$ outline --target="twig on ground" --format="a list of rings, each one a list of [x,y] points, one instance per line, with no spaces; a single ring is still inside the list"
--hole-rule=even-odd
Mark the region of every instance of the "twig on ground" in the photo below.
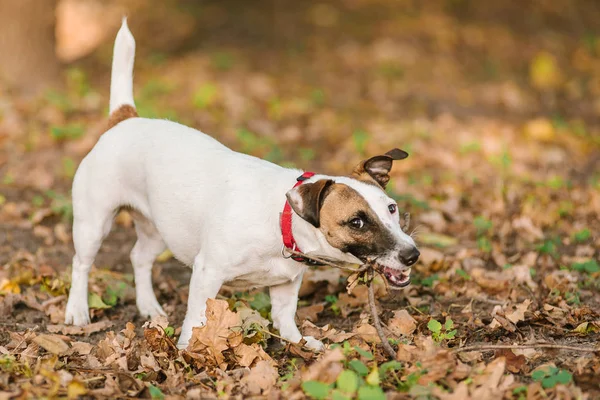
[[[39,329],[39,327],[37,324],[36,326],[30,329],[25,333],[24,334],[21,340],[17,345],[11,352],[11,354],[15,354],[23,343],[30,337],[32,333],[33,333]]]
[[[481,351],[501,349],[519,349],[542,348],[561,349],[565,350],[569,350],[581,352],[600,352],[600,348],[586,347],[581,347],[569,345],[565,345],[550,343],[530,343],[532,344],[510,345],[491,345],[486,344],[465,346],[466,347],[452,349],[452,352],[455,353],[469,351]]]
[[[373,269],[370,269],[367,271],[369,283],[368,288],[368,299],[372,320],[378,335],[382,343],[383,347],[390,357],[395,359],[396,353],[390,345],[381,325],[375,304],[374,291],[372,283],[373,275]]]

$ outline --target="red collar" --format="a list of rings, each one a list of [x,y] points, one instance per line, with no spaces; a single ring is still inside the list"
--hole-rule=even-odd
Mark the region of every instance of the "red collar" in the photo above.
[[[289,257],[284,254],[285,250],[289,249],[301,252],[297,245],[292,232],[292,209],[288,201],[286,201],[280,220],[280,225],[282,234],[283,244],[282,254],[287,258],[291,258],[298,262],[308,263],[314,265],[318,264],[313,261],[301,256],[292,255]],[[306,180],[315,175],[313,172],[305,172],[297,178],[297,182],[294,186],[294,188],[302,184]]]

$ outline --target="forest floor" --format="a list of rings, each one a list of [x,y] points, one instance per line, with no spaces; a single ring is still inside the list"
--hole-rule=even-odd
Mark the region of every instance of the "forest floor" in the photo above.
[[[451,399],[600,399],[600,30],[600,7],[593,1],[480,2],[472,1],[393,1],[347,0],[340,2],[272,2],[262,11],[244,2],[208,2],[181,19],[182,31],[193,32],[194,38],[171,51],[158,50],[152,32],[135,32],[138,50],[135,71],[136,102],[140,116],[171,119],[204,131],[232,148],[284,165],[333,174],[348,174],[359,160],[399,146],[411,155],[395,164],[389,189],[403,212],[409,212],[421,254],[408,289],[390,292],[378,277],[374,283],[384,330],[397,354],[394,361],[384,352],[370,320],[365,285],[346,292],[346,274],[327,267],[313,268],[305,275],[297,318],[303,332],[323,339],[328,348],[322,355],[280,341],[269,320],[270,302],[266,290],[241,293],[224,288],[208,309],[217,317],[210,328],[195,332],[196,343],[184,352],[173,348],[186,308],[190,270],[164,252],[154,267],[155,291],[169,318],[147,322],[137,314],[129,253],[136,238],[130,215],[122,211],[100,250],[90,277],[91,326],[80,328],[63,325],[72,255],[70,185],[78,164],[106,128],[111,43],[66,70],[67,88],[28,100],[0,92],[0,399],[76,397],[216,398]]]

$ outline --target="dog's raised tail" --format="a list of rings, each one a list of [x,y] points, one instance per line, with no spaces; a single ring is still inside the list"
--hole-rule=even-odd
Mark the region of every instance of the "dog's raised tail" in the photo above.
[[[110,104],[109,129],[123,120],[137,116],[133,95],[133,72],[135,53],[135,40],[127,25],[127,19],[123,18],[122,25],[116,37],[114,46],[110,90]]]

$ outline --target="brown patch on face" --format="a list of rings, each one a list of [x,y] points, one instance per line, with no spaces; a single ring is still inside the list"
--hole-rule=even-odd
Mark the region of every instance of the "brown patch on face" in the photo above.
[[[137,111],[133,106],[129,105],[121,105],[118,109],[111,113],[109,117],[108,126],[107,130],[108,130],[115,126],[119,123],[127,119],[131,118],[138,117]]]
[[[378,256],[390,251],[395,246],[395,242],[391,234],[363,197],[355,190],[347,185],[335,183],[331,186],[320,210],[320,230],[325,236],[330,245],[364,260],[368,256]],[[361,229],[355,226],[350,222],[358,218],[362,220],[364,224]]]

